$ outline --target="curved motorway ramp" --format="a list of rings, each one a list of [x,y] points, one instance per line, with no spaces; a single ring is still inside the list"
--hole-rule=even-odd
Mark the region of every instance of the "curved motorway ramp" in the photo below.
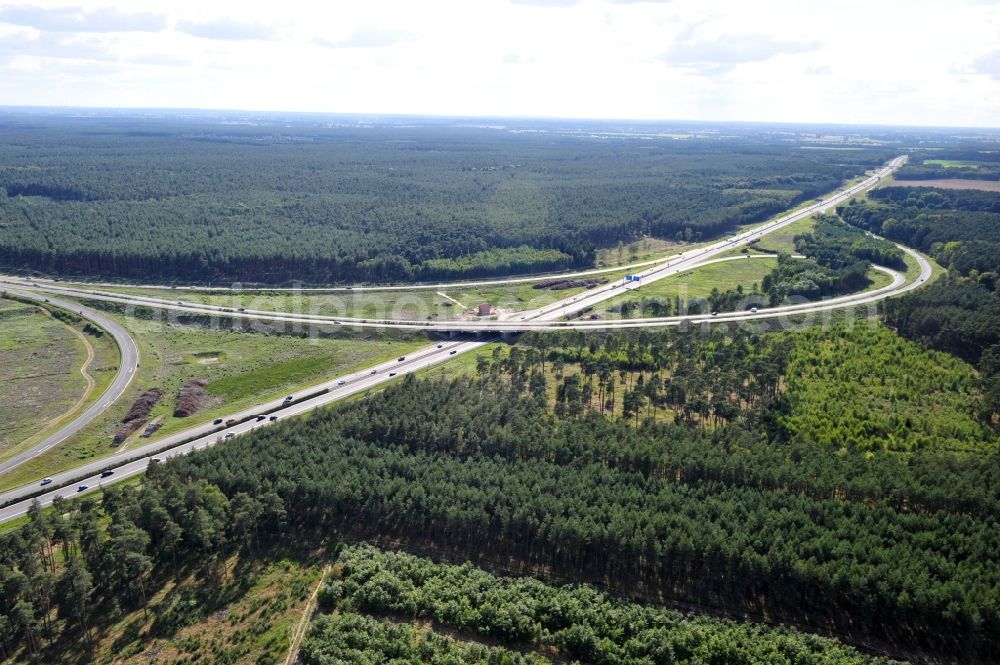
[[[28,449],[0,462],[0,475],[43,453],[82,429],[120,398],[134,377],[138,364],[138,349],[133,339],[123,327],[111,319],[98,312],[76,303],[51,296],[46,298],[31,292],[5,286],[1,291],[41,303],[46,301],[50,304],[78,314],[111,334],[119,348],[121,357],[117,375],[111,384],[90,407],[58,431]]]
[[[806,315],[817,312],[868,304],[918,288],[931,279],[931,266],[922,255],[900,245],[921,267],[918,277],[908,282],[901,273],[875,266],[892,277],[892,284],[873,290],[811,303],[799,303],[751,311],[611,321],[560,321],[565,314],[618,295],[625,285],[616,282],[535,310],[518,313],[519,319],[471,323],[452,322],[436,324],[413,321],[373,321],[258,311],[235,312],[163,299],[117,294],[46,283],[42,285],[0,275],[0,281],[14,286],[7,291],[40,301],[41,296],[21,289],[29,289],[106,301],[146,305],[171,310],[273,320],[430,330],[458,329],[482,335],[477,341],[448,341],[412,352],[404,357],[339,377],[307,390],[301,400],[290,403],[273,401],[235,415],[238,424],[222,427],[204,424],[130,451],[105,457],[53,476],[52,488],[29,484],[0,494],[0,523],[25,515],[34,499],[45,507],[57,496],[67,497],[99,490],[103,486],[143,472],[156,459],[162,459],[204,448],[280,419],[304,413],[356,393],[375,388],[399,376],[424,369],[481,347],[502,333],[538,329],[660,327],[688,323],[733,322]],[[906,157],[899,157],[872,176],[813,205],[714,244],[662,260],[640,274],[646,283],[715,261],[740,259],[718,256],[802,218],[829,207],[870,186],[902,164]],[[84,426],[120,396],[136,371],[137,351],[134,342],[119,325],[98,313],[71,302],[51,298],[52,303],[80,313],[113,333],[122,351],[122,369],[111,388],[90,409],[58,433],[0,465],[0,473],[38,455]]]

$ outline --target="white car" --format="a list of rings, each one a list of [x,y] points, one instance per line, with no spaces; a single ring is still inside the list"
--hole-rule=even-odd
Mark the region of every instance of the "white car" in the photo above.
[[[752,307],[750,310],[751,313],[757,313],[758,309],[757,307]]]

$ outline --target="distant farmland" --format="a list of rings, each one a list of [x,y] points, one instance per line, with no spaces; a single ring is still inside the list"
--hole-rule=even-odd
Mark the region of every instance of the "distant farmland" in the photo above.
[[[908,187],[930,187],[946,189],[973,189],[996,192],[1000,192],[1000,181],[992,180],[966,179],[929,179],[927,180],[913,180],[897,181],[897,184]]]

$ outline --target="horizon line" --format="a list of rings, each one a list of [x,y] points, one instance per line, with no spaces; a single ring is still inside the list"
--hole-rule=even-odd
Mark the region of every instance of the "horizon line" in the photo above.
[[[0,112],[37,110],[70,112],[157,113],[175,114],[190,113],[211,114],[275,115],[362,118],[366,117],[449,120],[495,120],[588,123],[697,124],[712,125],[753,125],[892,129],[907,130],[969,130],[993,132],[1000,132],[1000,126],[952,125],[925,125],[889,124],[881,122],[869,122],[865,123],[828,121],[710,119],[672,118],[637,118],[569,116],[530,114],[497,115],[481,114],[360,111],[318,111],[226,108],[222,107],[106,106],[70,106],[15,104],[0,104]]]

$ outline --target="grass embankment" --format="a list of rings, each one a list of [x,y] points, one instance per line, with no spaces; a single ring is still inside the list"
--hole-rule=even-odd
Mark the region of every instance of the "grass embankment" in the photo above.
[[[108,387],[117,372],[119,352],[111,336],[75,317],[56,318],[47,308],[0,298],[0,382],[5,387],[0,393],[0,458],[9,456],[56,431],[81,412]]]
[[[617,319],[621,315],[611,309],[624,302],[636,302],[646,298],[657,298],[672,301],[679,297],[682,301],[707,298],[715,288],[721,293],[741,286],[744,293],[751,293],[754,284],[760,286],[764,277],[774,269],[776,260],[770,260],[753,251],[744,254],[735,249],[729,256],[751,256],[755,258],[735,259],[705,265],[682,273],[640,286],[601,304],[597,312],[602,318]],[[779,231],[769,235],[753,247],[770,251],[788,253],[795,251],[794,236],[808,232],[816,223],[812,218],[798,221]],[[865,287],[865,291],[880,289],[892,284],[892,277],[883,271],[872,268],[867,273],[869,284]],[[907,282],[917,279],[920,273],[920,266],[916,259],[904,252],[903,257],[907,269],[903,272]],[[931,282],[944,273],[943,269],[931,260],[932,270]]]
[[[198,304],[235,310],[239,308],[349,318],[407,320],[451,320],[461,317],[470,309],[485,302],[503,310],[518,311],[533,309],[585,291],[584,286],[565,289],[535,288],[531,282],[446,289],[427,288],[390,290],[370,290],[361,288],[330,293],[314,292],[291,293],[271,291],[217,292],[117,287],[101,287],[106,291],[155,297],[188,304]],[[616,271],[592,277],[596,279],[622,279],[624,272]]]
[[[604,318],[620,318],[620,314],[610,310],[623,302],[639,301],[645,298],[658,298],[672,301],[679,296],[683,302],[693,298],[707,298],[714,288],[721,292],[742,286],[745,293],[750,293],[754,284],[759,285],[765,275],[771,272],[776,264],[776,258],[755,258],[751,259],[737,259],[709,264],[646,284],[602,303],[598,308],[598,314]]]
[[[751,247],[770,252],[782,252],[791,254],[796,252],[794,241],[794,236],[812,232],[815,227],[815,220],[812,216],[794,222],[784,227],[765,235],[758,241],[752,244]]]
[[[136,378],[121,399],[84,430],[37,458],[23,464],[0,479],[0,488],[7,489],[76,466],[87,460],[99,458],[251,407],[256,404],[296,392],[339,375],[387,360],[427,344],[427,338],[376,332],[313,339],[251,332],[217,331],[198,326],[142,320],[109,313],[125,326],[136,340],[140,350],[140,367]],[[122,426],[122,419],[136,398],[144,391],[155,387],[164,390],[163,396],[149,415],[149,421],[161,425],[151,438],[142,438],[143,427],[118,446],[112,445],[115,434]],[[202,408],[194,415],[184,418],[174,417],[173,412],[180,387],[189,379],[200,379],[206,383]]]

